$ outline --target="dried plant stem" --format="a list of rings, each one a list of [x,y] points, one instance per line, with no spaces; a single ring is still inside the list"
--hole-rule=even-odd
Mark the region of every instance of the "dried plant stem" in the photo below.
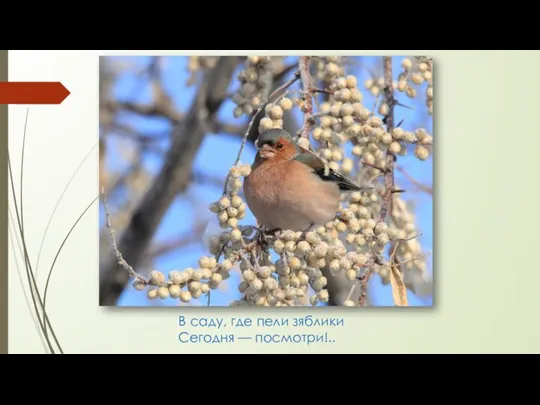
[[[395,306],[408,306],[407,289],[401,274],[399,267],[399,265],[396,260],[395,257],[397,250],[400,241],[399,240],[394,244],[390,258],[390,281],[392,290],[392,294]]]
[[[374,116],[376,112],[378,104],[380,99],[381,94],[380,92],[376,95],[374,103],[372,107],[371,114],[371,116]]]
[[[350,300],[355,289],[357,285],[357,283],[354,283],[351,287],[347,296],[345,300],[346,301]]]
[[[314,119],[313,116],[313,93],[312,80],[310,70],[310,65],[311,57],[307,56],[303,56],[299,58],[299,67],[304,97],[304,109],[303,107],[304,117],[303,124],[301,132],[301,136],[308,139]]]
[[[385,187],[382,207],[378,223],[385,222],[387,213],[392,211],[393,207],[393,191],[395,187],[394,182],[394,166],[396,158],[389,148],[386,153],[385,164],[385,175],[384,177]],[[387,132],[392,133],[394,126],[394,111],[395,101],[393,93],[392,80],[392,56],[385,56],[384,61],[385,97],[389,106],[389,111],[386,120]]]
[[[383,196],[383,200],[378,223],[383,223],[386,219],[387,213],[392,211],[395,185],[394,180],[394,173],[395,155],[388,149],[386,153],[384,172],[384,180],[385,188]],[[387,132],[392,133],[394,126],[394,112],[395,100],[393,92],[392,67],[392,56],[384,56],[383,59],[385,88],[384,89],[384,95],[389,108],[388,114],[385,118]],[[359,305],[364,307],[366,299],[368,286],[372,271],[372,267],[375,263],[375,258],[371,257],[368,262],[365,271],[360,280],[362,290],[359,299]]]
[[[397,262],[397,265],[401,265],[418,260],[426,258],[431,252],[426,252],[426,253],[414,257],[410,259],[404,260],[400,262]]]

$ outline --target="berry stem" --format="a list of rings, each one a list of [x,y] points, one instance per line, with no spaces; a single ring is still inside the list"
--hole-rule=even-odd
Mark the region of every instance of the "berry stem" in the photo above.
[[[384,180],[385,188],[383,196],[383,200],[378,223],[383,223],[386,219],[387,213],[392,211],[395,185],[394,176],[394,165],[396,157],[388,147],[386,154],[384,172]],[[387,132],[391,134],[394,128],[394,112],[395,100],[393,92],[392,67],[392,56],[383,56],[384,82],[384,96],[389,107],[389,111],[385,118],[385,122],[387,127]],[[361,289],[361,293],[359,297],[359,306],[365,306],[369,281],[372,273],[372,268],[376,261],[376,257],[371,257],[366,264],[366,269],[360,278]]]
[[[300,74],[304,96],[304,119],[301,134],[303,138],[309,139],[309,135],[314,121],[313,112],[313,95],[312,80],[310,70],[310,65],[311,57],[307,56],[301,56],[299,59],[299,66]]]

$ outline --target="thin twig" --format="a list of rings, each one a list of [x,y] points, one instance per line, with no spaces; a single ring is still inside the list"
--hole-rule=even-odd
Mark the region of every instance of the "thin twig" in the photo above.
[[[382,172],[382,173],[386,173],[387,171],[386,169],[370,163],[363,161],[362,160],[362,164],[365,166],[367,166],[378,170]]]
[[[144,283],[145,284],[149,284],[148,280],[139,274],[127,263],[118,249],[114,236],[114,231],[112,228],[110,217],[110,213],[108,207],[105,191],[103,185],[101,188],[101,193],[103,197],[103,203],[106,216],[106,226],[108,230],[111,246],[114,253],[117,259],[118,264],[126,270],[130,275],[132,277]]]
[[[333,95],[334,93],[334,91],[325,89],[311,89],[311,92],[314,93],[320,93],[329,95]]]
[[[410,237],[400,239],[396,239],[393,247],[392,248],[392,252],[390,258],[390,263],[393,263],[395,256],[397,252],[397,248],[400,242],[404,242],[412,240],[417,238],[421,236],[422,234],[423,233],[418,233]],[[402,263],[397,263],[400,264]]]
[[[413,257],[413,258],[401,261],[396,264],[400,266],[407,263],[416,261],[421,259],[425,259],[427,256],[431,254],[432,253],[428,251],[421,255]]]
[[[385,164],[385,174],[384,178],[385,186],[385,190],[382,207],[380,214],[379,223],[384,222],[386,218],[387,213],[392,211],[393,205],[393,197],[392,192],[395,188],[394,183],[394,166],[396,158],[389,148],[386,153]],[[385,56],[384,59],[385,95],[389,107],[389,111],[386,117],[387,132],[392,133],[394,126],[394,99],[392,83],[392,56]]]
[[[430,187],[426,185],[421,183],[412,177],[405,169],[401,167],[396,165],[396,169],[404,175],[410,183],[411,183],[421,191],[425,192],[426,194],[433,195],[433,189]]]
[[[353,283],[350,289],[345,301],[351,300],[349,299],[352,297],[352,293],[353,295],[355,289],[358,284],[358,282],[354,282],[356,283]]]
[[[313,121],[313,95],[312,80],[310,70],[310,65],[311,57],[307,56],[301,56],[299,59],[299,66],[300,74],[304,96],[304,117],[302,129],[301,136],[309,140],[309,135]]]
[[[174,109],[174,107],[164,101],[166,99],[160,99],[152,103],[144,104],[131,101],[119,101],[107,100],[103,102],[102,108],[108,109],[112,113],[114,112],[125,111],[149,117],[160,117],[168,119],[175,123],[179,123],[183,117],[183,115]]]
[[[378,223],[383,223],[386,219],[387,213],[392,211],[395,185],[394,184],[394,173],[395,155],[388,149],[386,153],[384,177],[385,190],[383,196],[382,206],[380,212]],[[384,68],[384,81],[385,79],[384,93],[386,101],[389,107],[389,111],[386,117],[385,121],[388,133],[392,133],[394,126],[394,112],[395,100],[393,92],[392,67],[392,56],[383,56]],[[359,305],[364,307],[367,294],[367,290],[372,271],[371,267],[375,264],[375,257],[371,257],[368,261],[366,270],[360,279],[362,291],[359,298]]]
[[[390,281],[392,289],[392,295],[394,300],[394,304],[398,306],[408,306],[407,292],[406,287],[399,266],[395,261],[395,257],[399,243],[398,240],[394,245],[390,259]]]
[[[423,233],[418,233],[410,237],[400,239],[396,239],[396,242],[400,242],[409,241],[417,238],[421,236],[422,234]]]
[[[373,105],[372,108],[371,112],[371,116],[374,116],[378,105],[381,93],[379,91],[375,97],[375,100]]]
[[[397,250],[400,240],[397,240],[392,249],[392,252],[390,256],[390,263],[393,263],[395,256],[397,252]]]

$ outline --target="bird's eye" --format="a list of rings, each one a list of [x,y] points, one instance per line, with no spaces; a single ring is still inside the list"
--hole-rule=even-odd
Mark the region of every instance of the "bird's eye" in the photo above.
[[[282,149],[283,147],[283,143],[282,145],[281,143],[277,145],[277,147],[278,149]]]

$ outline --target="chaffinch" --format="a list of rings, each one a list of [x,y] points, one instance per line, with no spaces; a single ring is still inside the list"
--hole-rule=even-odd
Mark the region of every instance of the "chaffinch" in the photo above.
[[[364,189],[349,179],[331,169],[316,155],[298,145],[289,133],[281,129],[271,129],[261,134],[256,142],[257,152],[250,175],[244,179],[244,192],[247,205],[261,226],[266,227],[268,231],[290,230],[306,232],[314,226],[320,226],[335,218],[340,204],[341,192]]]

